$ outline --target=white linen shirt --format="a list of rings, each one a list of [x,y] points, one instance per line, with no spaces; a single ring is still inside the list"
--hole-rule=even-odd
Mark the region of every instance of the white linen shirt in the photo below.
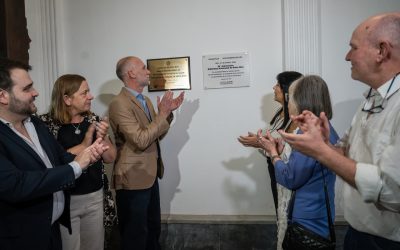
[[[356,167],[355,182],[357,190],[345,182],[343,189],[344,209],[344,214],[345,218],[353,228],[359,231],[382,237],[395,241],[400,241],[400,90],[400,77],[397,77],[394,81],[392,86],[388,92],[392,79],[383,85],[377,90],[372,90],[372,95],[376,94],[361,105],[354,117],[350,128],[339,142],[339,146],[345,149],[346,155],[357,162]],[[384,109],[380,113],[370,114],[361,110],[363,107],[370,108],[373,104],[373,99],[375,99],[375,106],[379,105],[384,99],[386,94],[387,103],[383,105]]]

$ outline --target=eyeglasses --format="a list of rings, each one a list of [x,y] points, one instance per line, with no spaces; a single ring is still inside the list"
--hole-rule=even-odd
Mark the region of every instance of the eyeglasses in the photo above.
[[[374,103],[372,104],[370,108],[365,108],[365,105],[369,103],[370,99],[371,98],[379,94],[377,93],[372,94],[372,88],[370,88],[369,92],[366,98],[368,101],[368,103],[367,101],[362,109],[363,112],[367,112],[370,114],[374,114],[379,113],[383,111],[387,104],[388,100],[387,96],[396,78],[400,73],[399,71],[393,78],[385,95],[382,100],[381,104],[374,106]]]

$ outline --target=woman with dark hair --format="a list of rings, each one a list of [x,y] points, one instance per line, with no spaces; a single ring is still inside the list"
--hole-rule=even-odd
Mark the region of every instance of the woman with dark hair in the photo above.
[[[335,174],[313,158],[307,156],[291,148],[288,143],[282,148],[282,142],[277,140],[268,131],[263,137],[261,129],[257,135],[262,147],[271,157],[271,161],[275,169],[275,176],[277,183],[295,192],[290,201],[289,218],[291,220],[287,223],[292,223],[296,222],[309,230],[323,237],[328,238],[330,234],[329,228],[327,206],[325,198],[324,184],[326,183],[332,222],[334,221],[335,213],[334,196]],[[309,110],[318,116],[324,111],[328,119],[332,119],[332,110],[329,92],[328,88],[324,80],[320,76],[309,75],[301,78],[295,81],[289,88],[289,98],[288,109],[290,115],[297,115],[301,113],[305,110]],[[330,124],[330,137],[325,139],[334,145],[338,139],[338,135]],[[301,129],[297,128],[292,132],[297,134],[302,133]],[[298,126],[293,121],[294,126]]]
[[[275,114],[273,118],[271,119],[270,123],[271,127],[276,121],[281,120],[282,122],[281,126],[277,130],[285,128],[288,124],[290,120],[288,109],[288,95],[289,88],[294,81],[300,78],[303,74],[293,71],[285,71],[281,73],[276,76],[277,82],[273,89],[274,89],[274,97],[275,101],[279,102],[282,106]]]
[[[271,160],[270,155],[263,150],[262,145],[257,139],[257,135],[253,133],[249,132],[247,136],[240,136],[238,139],[240,143],[247,147],[251,147],[260,149],[262,153],[267,157],[268,169],[271,181],[271,189],[273,196],[277,217],[278,235],[278,239],[277,250],[281,249],[281,245],[286,227],[287,220],[286,217],[286,212],[287,202],[290,198],[290,191],[278,184],[277,183],[275,177],[275,170]],[[267,129],[273,136],[280,137],[277,131],[283,129],[288,132],[291,132],[297,127],[291,123],[288,110],[288,102],[289,98],[288,91],[290,86],[294,81],[302,76],[301,73],[293,71],[285,71],[277,75],[277,83],[273,86],[274,94],[274,100],[281,104],[281,106],[276,112],[271,120]]]
[[[104,170],[104,163],[110,163],[114,161],[116,157],[116,149],[109,137],[107,132],[109,127],[107,119],[102,119],[90,111],[93,96],[90,92],[89,86],[85,78],[79,75],[71,74],[60,76],[56,81],[53,88],[50,110],[48,114],[41,115],[40,117],[47,125],[59,143],[70,153],[75,154],[79,152],[97,138],[101,137],[109,149],[101,155],[101,159],[88,167],[76,181],[74,187],[68,191],[71,195],[70,206],[70,212],[72,232],[68,232],[68,228],[61,226],[62,245],[64,250],[102,250],[104,247],[104,226],[107,219],[116,220],[115,211],[104,211],[105,208],[111,208],[102,203],[109,200],[105,199],[108,188],[108,180]]]

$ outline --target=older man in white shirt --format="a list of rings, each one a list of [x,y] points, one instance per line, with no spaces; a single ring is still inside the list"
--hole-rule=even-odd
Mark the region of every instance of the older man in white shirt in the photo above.
[[[344,189],[344,210],[345,218],[350,224],[345,240],[344,249],[360,250],[377,249],[400,249],[400,90],[400,79],[398,75],[400,71],[400,12],[393,12],[374,16],[361,23],[354,31],[350,43],[350,50],[346,56],[346,60],[351,62],[352,78],[366,84],[371,88],[365,93],[366,99],[354,116],[351,127],[336,146],[330,145],[326,139],[329,134],[329,127],[325,114],[321,114],[319,118],[314,116],[308,111],[292,119],[298,122],[305,134],[299,135],[289,134],[280,132],[284,139],[296,149],[317,159],[323,164],[330,168],[346,182]]]

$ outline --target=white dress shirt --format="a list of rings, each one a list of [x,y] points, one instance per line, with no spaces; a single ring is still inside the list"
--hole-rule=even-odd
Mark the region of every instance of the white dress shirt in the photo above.
[[[376,90],[371,90],[370,97],[360,107],[354,117],[350,128],[339,142],[339,146],[345,149],[346,155],[357,162],[356,167],[355,182],[357,189],[345,183],[343,188],[344,208],[344,216],[351,226],[359,231],[379,236],[395,241],[400,241],[400,90],[400,77],[396,77],[391,88],[392,79]],[[378,113],[369,113],[361,110],[382,105],[384,109]]]

